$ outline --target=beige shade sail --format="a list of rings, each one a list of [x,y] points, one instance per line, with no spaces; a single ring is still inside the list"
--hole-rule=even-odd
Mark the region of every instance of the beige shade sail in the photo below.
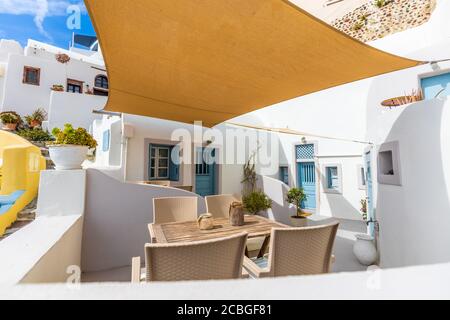
[[[325,24],[287,1],[277,0],[85,0],[89,12],[97,32],[109,75],[110,92],[106,110],[135,114],[189,123],[202,120],[205,126],[211,126],[252,111],[290,99],[346,83],[418,65],[420,63],[383,52],[357,41]]]

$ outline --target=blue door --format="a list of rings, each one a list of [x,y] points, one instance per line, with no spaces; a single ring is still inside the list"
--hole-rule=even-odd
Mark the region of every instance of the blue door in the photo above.
[[[300,162],[297,164],[298,168],[298,183],[299,187],[303,188],[305,193],[307,197],[306,201],[303,202],[301,208],[309,210],[316,210],[316,181],[315,162]]]
[[[216,168],[215,153],[215,149],[209,148],[198,148],[196,151],[196,168],[195,187],[196,193],[203,197],[216,194]]]
[[[370,221],[375,221],[375,216],[373,204],[373,189],[372,176],[371,157],[371,153],[369,152],[365,154],[366,169],[366,173],[367,195],[367,208],[368,212],[367,213],[369,222]],[[369,232],[371,236],[375,236],[375,224],[373,223],[369,223]]]
[[[423,91],[425,100],[428,100],[440,97],[445,97],[450,96],[450,73],[440,75],[421,79],[421,84]]]

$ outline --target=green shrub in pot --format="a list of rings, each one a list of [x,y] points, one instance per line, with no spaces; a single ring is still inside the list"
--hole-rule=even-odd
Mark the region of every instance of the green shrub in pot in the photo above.
[[[55,141],[51,143],[49,148],[50,156],[54,163],[56,170],[68,170],[81,169],[83,163],[87,156],[88,150],[96,148],[97,143],[90,133],[89,134],[85,128],[79,128],[75,129],[71,124],[66,124],[62,130],[58,128],[53,129],[51,133],[55,136]]]
[[[264,211],[271,208],[272,206],[272,201],[264,192],[260,191],[254,191],[244,196],[243,195],[242,201],[245,211],[250,214],[256,214],[262,211]]]

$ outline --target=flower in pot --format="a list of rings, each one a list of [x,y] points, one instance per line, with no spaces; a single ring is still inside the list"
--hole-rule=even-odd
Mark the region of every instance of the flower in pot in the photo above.
[[[0,119],[3,125],[3,129],[11,131],[15,131],[20,123],[21,121],[21,117],[16,112],[8,111],[0,113]]]
[[[81,169],[82,162],[86,159],[89,149],[96,149],[97,143],[93,137],[83,128],[74,129],[71,124],[65,124],[64,129],[55,128],[51,131],[56,140],[50,145],[49,149],[50,157],[54,163],[56,170],[68,170]]]
[[[31,115],[26,116],[25,119],[30,127],[32,128],[39,127],[41,126],[43,121],[45,121],[47,117],[47,113],[44,109],[40,108],[36,109]]]
[[[359,202],[361,203],[361,207],[360,211],[362,214],[364,220],[367,220],[367,199],[363,199]]]
[[[287,195],[286,201],[290,204],[291,204],[295,205],[296,209],[296,216],[292,216],[291,219],[292,224],[297,227],[303,227],[307,225],[307,217],[311,215],[311,214],[306,213],[302,210],[301,205],[303,201],[307,200],[307,197],[305,193],[303,188],[294,188],[290,189]]]
[[[271,208],[272,206],[272,200],[265,194],[261,191],[257,190],[243,196],[242,201],[243,206],[245,211],[249,214],[255,215],[262,211],[264,211]]]

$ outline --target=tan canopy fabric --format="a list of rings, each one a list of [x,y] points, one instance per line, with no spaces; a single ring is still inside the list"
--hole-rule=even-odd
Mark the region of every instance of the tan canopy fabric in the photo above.
[[[94,24],[106,62],[110,83],[110,95],[106,110],[142,115],[190,123],[200,119],[208,127],[251,111],[303,95],[346,83],[413,66],[420,63],[382,52],[357,41],[325,24],[287,1],[278,0],[84,0]]]

